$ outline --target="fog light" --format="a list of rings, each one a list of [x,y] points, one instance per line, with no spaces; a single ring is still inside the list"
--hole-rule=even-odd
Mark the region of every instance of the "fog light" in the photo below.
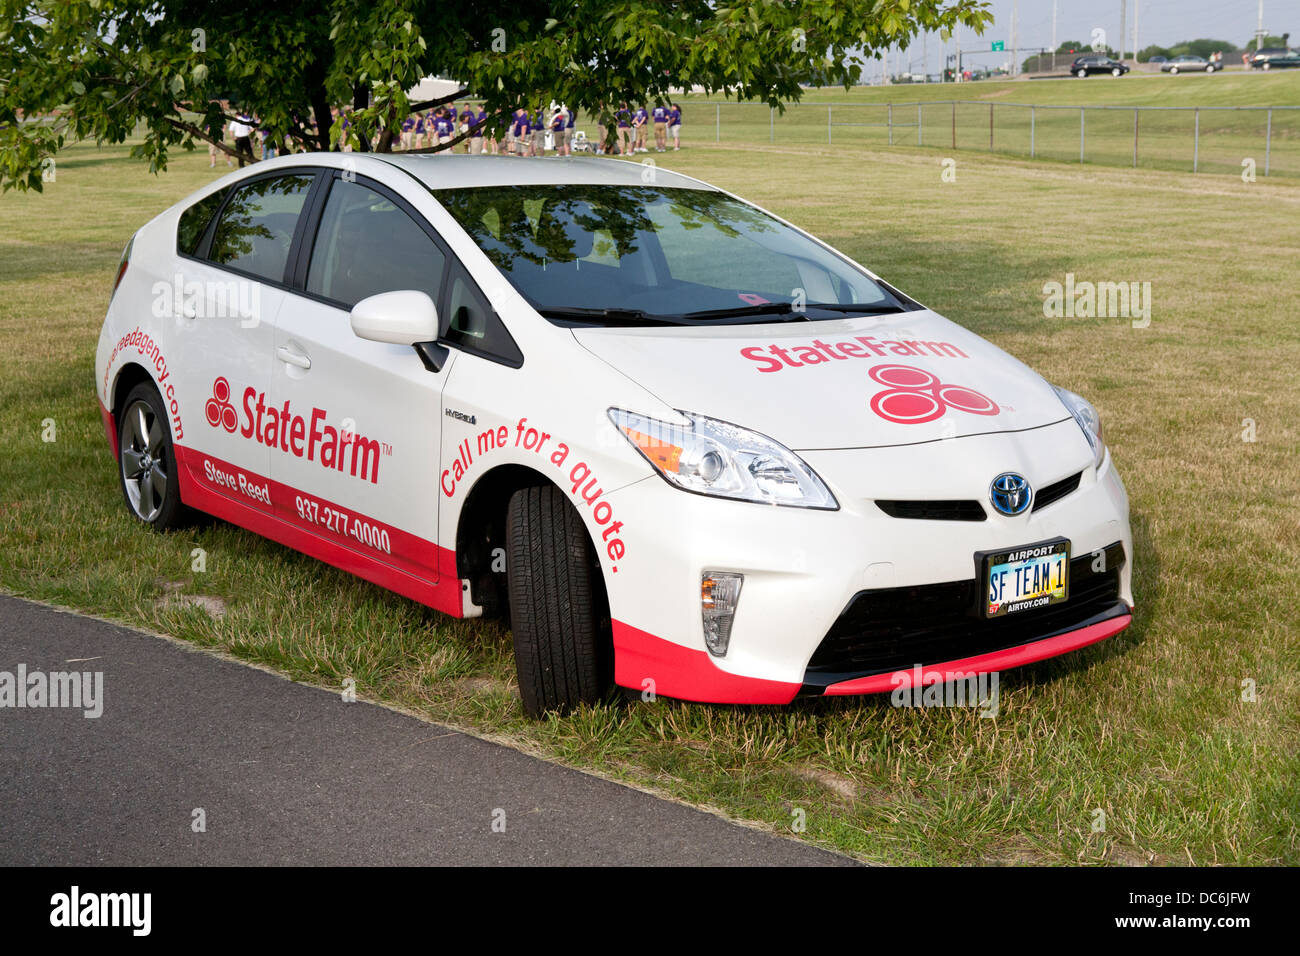
[[[735,573],[715,572],[705,572],[702,577],[701,588],[701,602],[704,634],[706,646],[712,655],[722,657],[727,653],[733,621],[743,581],[743,575]]]

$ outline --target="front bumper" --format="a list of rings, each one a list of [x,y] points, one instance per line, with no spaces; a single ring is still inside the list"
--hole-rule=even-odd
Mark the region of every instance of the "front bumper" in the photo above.
[[[687,494],[652,476],[609,495],[623,521],[628,555],[606,579],[613,622],[616,682],[622,686],[683,699],[725,703],[785,703],[802,694],[868,693],[891,688],[873,680],[919,664],[953,670],[975,658],[983,668],[1010,667],[1066,652],[1111,635],[1126,626],[1133,606],[1127,495],[1108,458],[1094,471],[1081,431],[1070,421],[1024,433],[985,435],[923,445],[802,455],[831,487],[842,507],[834,512],[764,506]],[[974,553],[1057,538],[1069,538],[1073,558],[1087,569],[1098,554],[1108,554],[1106,590],[1088,604],[1077,589],[1065,604],[1028,612],[1012,627],[967,615],[966,594],[974,607]],[[983,521],[915,520],[890,516],[874,503],[879,499],[985,497],[991,476],[1014,467],[1041,490],[1082,469],[1078,488],[1044,508],[1011,519],[991,513]],[[701,574],[706,570],[740,572],[745,580],[726,656],[714,657],[705,649],[699,599]],[[861,614],[870,594],[902,596],[902,622],[874,632]],[[934,588],[960,594],[943,619],[910,606],[907,594],[922,595]],[[856,635],[876,654],[830,653]]]

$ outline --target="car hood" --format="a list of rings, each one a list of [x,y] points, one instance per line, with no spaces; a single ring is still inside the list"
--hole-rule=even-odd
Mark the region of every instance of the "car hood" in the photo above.
[[[703,414],[761,432],[794,450],[879,447],[1034,428],[1064,420],[1070,416],[1050,385],[1032,370],[997,347],[931,311],[921,310],[884,316],[710,327],[576,328],[572,333],[582,346],[676,409]]]

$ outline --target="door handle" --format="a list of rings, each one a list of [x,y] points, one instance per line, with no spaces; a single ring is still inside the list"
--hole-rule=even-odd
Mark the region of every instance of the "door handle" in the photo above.
[[[311,361],[307,355],[286,345],[281,345],[276,350],[276,354],[277,358],[286,363],[304,369],[310,369],[311,365]]]

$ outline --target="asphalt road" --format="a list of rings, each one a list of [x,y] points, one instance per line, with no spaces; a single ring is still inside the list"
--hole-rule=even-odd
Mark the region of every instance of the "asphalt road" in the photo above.
[[[0,865],[430,865],[835,865],[852,860],[727,822],[720,818],[367,703],[344,703],[340,696],[132,630],[0,595]],[[81,709],[3,707],[4,672],[17,676],[21,664],[27,672],[102,671],[102,716],[87,719]],[[194,810],[202,808],[206,832],[193,832]]]

